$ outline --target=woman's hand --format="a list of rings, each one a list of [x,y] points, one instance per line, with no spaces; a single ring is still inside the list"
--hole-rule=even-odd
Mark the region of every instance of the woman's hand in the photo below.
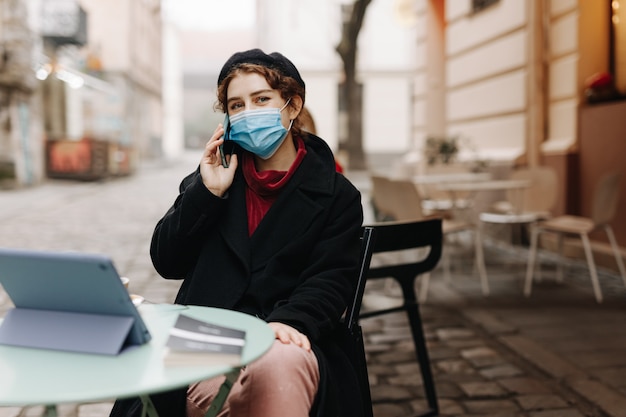
[[[218,148],[224,141],[223,137],[224,131],[222,124],[219,124],[212,136],[206,145],[200,163],[200,171],[203,183],[207,189],[217,196],[222,197],[226,192],[232,183],[237,166],[237,155],[226,155],[227,162],[229,162],[229,167],[225,168],[222,166]]]
[[[289,325],[277,322],[270,322],[269,325],[275,333],[275,338],[285,344],[293,343],[303,348],[307,351],[311,351],[311,345],[308,337]]]

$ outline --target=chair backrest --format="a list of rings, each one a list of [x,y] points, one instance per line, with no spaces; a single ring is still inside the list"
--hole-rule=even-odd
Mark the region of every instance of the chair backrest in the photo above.
[[[382,265],[371,265],[367,273],[368,279],[393,277],[412,282],[417,275],[430,271],[435,268],[441,256],[443,243],[442,220],[437,218],[419,220],[379,223],[371,225],[375,228],[376,238],[372,250],[373,254],[423,248],[429,248],[427,255],[422,259],[414,257],[400,257],[392,263],[386,263]]]
[[[549,212],[553,210],[558,198],[558,179],[556,171],[553,168],[544,166],[516,169],[511,175],[511,179],[530,180],[531,184],[530,187],[524,190],[523,201],[521,209],[522,212]],[[510,202],[514,202],[516,190],[507,191],[507,198]]]
[[[616,213],[619,199],[619,186],[621,178],[621,173],[610,173],[603,176],[599,181],[594,189],[592,205],[592,219],[596,226],[599,226],[607,224],[611,222]]]
[[[381,176],[372,176],[372,201],[375,207],[377,214],[377,221],[397,221],[420,220],[425,218],[422,208],[422,199],[416,185],[411,180],[385,177]]]
[[[371,202],[374,210],[376,221],[384,221],[392,219],[392,208],[390,205],[392,200],[389,193],[389,186],[390,180],[388,177],[380,175],[371,175],[370,178],[372,186],[371,197]]]
[[[421,220],[425,218],[422,208],[422,199],[418,189],[414,183],[410,180],[404,179],[389,179],[387,185],[387,190],[386,194],[388,199],[388,209],[391,215],[392,221],[400,221]]]

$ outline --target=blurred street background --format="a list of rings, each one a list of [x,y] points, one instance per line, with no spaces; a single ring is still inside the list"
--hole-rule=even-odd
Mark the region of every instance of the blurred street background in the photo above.
[[[348,176],[361,191],[367,220],[419,218],[434,213],[449,220],[469,222],[471,229],[446,240],[445,252],[450,255],[451,276],[447,277],[442,264],[432,273],[430,289],[421,307],[442,416],[626,417],[626,332],[623,325],[626,291],[615,256],[623,259],[626,235],[626,165],[622,162],[626,149],[626,6],[623,0],[161,0],[0,0],[0,247],[100,252],[112,257],[121,274],[131,278],[129,290],[151,302],[172,302],[179,283],[159,279],[150,262],[148,248],[153,227],[175,198],[179,181],[197,165],[198,154],[223,114],[214,110],[216,82],[222,64],[235,52],[256,47],[285,54],[297,65],[307,86],[306,107],[314,117],[316,134],[327,141]],[[399,314],[364,321],[375,417],[415,415],[425,408],[406,321]],[[529,253],[529,226],[564,215],[583,216],[582,225],[593,225],[589,243],[598,271],[602,300],[593,292],[583,242],[574,235],[564,241],[565,258],[557,257],[555,239],[542,235],[538,245],[543,271],[529,298],[521,291]],[[386,283],[372,283],[365,294],[364,308],[399,303],[398,289]],[[61,416],[106,417],[112,403],[62,405]],[[480,229],[491,293],[483,296],[475,257],[475,231]],[[410,182],[411,192],[379,194],[374,179]],[[0,417],[41,416],[42,407],[0,408]],[[0,316],[12,305],[0,289]],[[555,265],[565,265],[564,281],[555,280]],[[614,247],[602,228],[609,226],[617,239]],[[600,186],[612,174],[609,190]]]

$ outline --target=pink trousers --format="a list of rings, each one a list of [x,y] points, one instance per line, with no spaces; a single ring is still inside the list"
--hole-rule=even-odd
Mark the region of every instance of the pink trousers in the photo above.
[[[275,417],[280,416],[307,417],[316,395],[319,383],[319,373],[317,360],[312,351],[308,352],[294,344],[284,344],[276,340],[268,352],[263,356],[243,369],[236,383],[234,384],[219,416],[224,417]],[[187,394],[187,417],[203,417],[224,380],[223,376],[196,383],[189,387]]]

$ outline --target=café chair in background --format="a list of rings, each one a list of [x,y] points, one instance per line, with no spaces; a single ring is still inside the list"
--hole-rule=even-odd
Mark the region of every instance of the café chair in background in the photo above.
[[[372,203],[379,222],[388,220],[397,221],[423,220],[433,217],[425,215],[422,209],[422,199],[416,186],[411,180],[390,178],[382,176],[371,176],[372,184]],[[475,265],[479,273],[483,294],[488,295],[489,287],[487,280],[482,244],[474,223],[462,220],[442,218],[442,226],[444,239],[469,231],[474,233],[474,241]],[[449,282],[451,274],[451,261],[449,252],[444,249],[442,257],[442,263],[445,279]],[[424,274],[421,281],[420,301],[425,302],[427,298],[430,274]]]
[[[507,217],[511,219],[510,221],[514,223],[516,215],[523,219],[529,216],[533,216],[538,220],[546,219],[552,216],[552,211],[557,201],[558,193],[558,177],[555,169],[545,166],[536,166],[538,167],[519,168],[514,170],[509,179],[516,180],[527,180],[531,183],[529,187],[522,190],[516,189],[506,191],[506,199],[493,204],[491,209],[486,213],[496,218],[499,214],[504,219],[499,222],[505,223]]]
[[[563,236],[579,236],[582,242],[584,251],[590,272],[590,276],[596,300],[599,304],[603,299],[589,237],[590,232],[600,229],[604,229],[612,248],[622,278],[626,286],[626,272],[620,250],[610,224],[616,213],[619,197],[619,185],[622,174],[616,173],[610,173],[601,178],[594,189],[591,216],[589,217],[566,215],[559,216],[534,224],[531,228],[531,243],[524,289],[524,294],[530,297],[539,242],[539,235],[546,232],[557,234],[557,244],[559,255],[563,258]],[[562,282],[562,262],[557,262],[557,280]]]
[[[479,173],[471,171],[467,164],[461,163],[454,163],[450,164],[442,164],[426,165],[423,170],[422,174],[413,177],[413,182],[415,182],[422,198],[422,207],[426,213],[440,214],[444,217],[455,211],[471,209],[473,202],[472,192],[457,192],[452,195],[447,191],[439,189],[439,184],[447,182],[464,182],[483,181],[491,178],[491,174],[484,172]]]
[[[478,233],[483,237],[487,234],[485,228],[496,225],[504,225],[508,230],[511,244],[522,240],[528,234],[528,227],[537,221],[550,218],[557,200],[558,192],[558,180],[556,171],[549,167],[540,166],[538,167],[520,168],[513,171],[510,177],[511,180],[526,180],[531,182],[527,188],[507,190],[505,200],[497,201],[486,211],[479,213]]]
[[[380,222],[384,221],[393,220],[395,210],[393,206],[394,202],[394,198],[392,195],[392,190],[391,179],[388,177],[380,175],[371,175],[370,178],[372,186],[371,199],[371,204],[374,211],[375,220]]]

